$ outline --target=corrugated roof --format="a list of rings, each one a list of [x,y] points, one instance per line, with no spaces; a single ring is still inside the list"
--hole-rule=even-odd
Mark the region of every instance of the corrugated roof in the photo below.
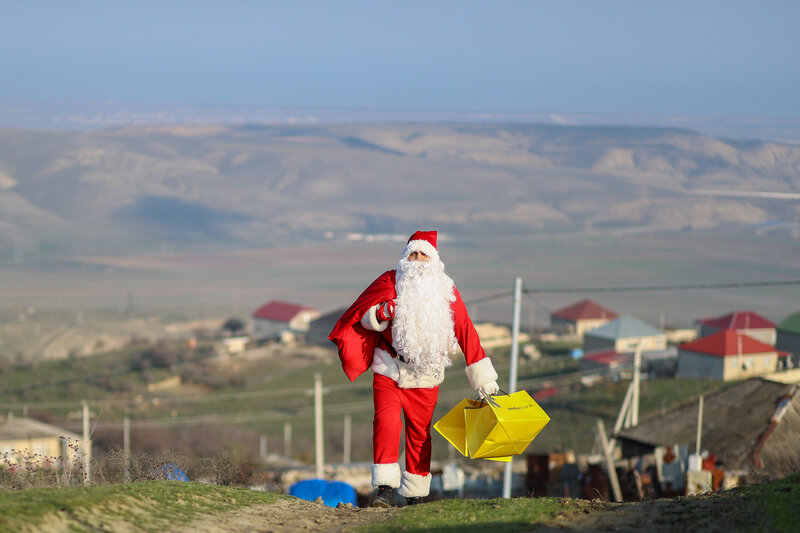
[[[680,349],[693,352],[724,357],[734,355],[776,352],[775,347],[755,339],[745,334],[729,329],[725,329],[693,341],[686,343],[680,345]]]
[[[748,329],[773,329],[777,326],[772,322],[755,312],[751,311],[735,311],[735,312],[716,318],[706,318],[698,320],[701,324],[719,329],[731,329],[735,330]]]
[[[785,319],[777,326],[780,330],[785,332],[792,333],[800,335],[800,311],[790,316]]]
[[[585,337],[592,337],[615,340],[617,339],[639,337],[647,337],[657,335],[663,335],[663,332],[633,316],[627,315],[623,315],[618,318],[598,328],[584,334]]]
[[[725,469],[747,469],[757,444],[769,427],[773,416],[781,401],[795,390],[794,386],[756,378],[752,378],[705,397],[701,441],[701,446],[723,461]],[[693,454],[696,439],[698,403],[693,401],[662,415],[646,418],[636,427],[624,430],[618,435],[621,439],[644,444],[648,446],[670,446],[674,444],[687,444]],[[793,402],[799,403],[800,395],[794,393]]]
[[[30,418],[20,417],[6,418],[0,420],[0,441],[13,440],[20,440],[32,438],[63,437],[80,440],[82,437],[65,429]]]
[[[299,304],[274,300],[258,308],[252,315],[253,318],[257,318],[282,322],[288,322],[302,311],[315,311],[316,309],[312,307],[303,306]]]
[[[608,308],[604,307],[589,299],[585,299],[554,312],[551,316],[567,320],[574,321],[592,319],[605,319],[612,320],[618,317],[618,314]]]

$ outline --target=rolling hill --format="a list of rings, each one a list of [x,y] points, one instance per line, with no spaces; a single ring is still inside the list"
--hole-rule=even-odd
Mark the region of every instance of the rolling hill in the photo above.
[[[497,124],[373,124],[365,125],[273,126],[150,126],[86,132],[0,130],[0,264],[20,258],[75,253],[117,253],[176,242],[216,246],[267,246],[301,239],[318,240],[327,232],[404,233],[421,226],[435,227],[455,235],[503,233],[570,232],[616,229],[675,230],[796,220],[797,203],[750,197],[720,197],[698,194],[698,190],[800,192],[800,147],[774,142],[720,140],[687,130],[666,128]]]

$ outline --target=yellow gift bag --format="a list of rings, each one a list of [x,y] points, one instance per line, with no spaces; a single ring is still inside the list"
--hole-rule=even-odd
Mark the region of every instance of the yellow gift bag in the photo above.
[[[549,417],[525,390],[508,395],[491,396],[483,406],[477,408],[465,409],[465,422],[467,446],[470,457],[477,458],[521,454],[549,421]]]
[[[442,436],[446,439],[464,456],[469,456],[467,451],[466,436],[465,417],[464,412],[466,408],[473,408],[478,407],[484,402],[468,399],[463,399],[433,426]]]
[[[504,461],[510,461],[510,455],[521,454],[550,420],[548,416],[526,391],[520,391],[513,394],[493,396],[486,402],[464,399],[435,424],[434,428],[446,438],[460,452],[467,457]]]

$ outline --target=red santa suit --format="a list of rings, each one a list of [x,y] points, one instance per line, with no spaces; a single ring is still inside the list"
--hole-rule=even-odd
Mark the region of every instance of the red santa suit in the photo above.
[[[342,316],[328,337],[337,345],[344,372],[351,381],[369,369],[373,371],[373,386],[375,413],[373,424],[373,449],[374,459],[372,483],[375,488],[384,485],[399,489],[399,494],[408,498],[426,497],[430,491],[431,422],[438,395],[438,388],[444,377],[444,368],[452,364],[449,356],[459,345],[465,357],[467,378],[476,390],[496,381],[497,375],[490,361],[486,356],[461,296],[450,278],[443,273],[444,265],[439,262],[435,232],[417,232],[410,239],[403,253],[405,259],[412,251],[421,251],[440,266],[440,278],[443,283],[443,302],[431,303],[403,302],[403,292],[399,289],[403,273],[396,269],[385,272],[374,281]],[[405,330],[412,329],[420,309],[424,320],[425,305],[447,305],[445,326],[424,330],[426,338],[416,340]],[[400,319],[379,320],[379,305],[396,299]],[[402,476],[399,464],[399,444],[404,420],[406,429],[406,465]],[[416,294],[414,300],[425,300],[426,294]]]

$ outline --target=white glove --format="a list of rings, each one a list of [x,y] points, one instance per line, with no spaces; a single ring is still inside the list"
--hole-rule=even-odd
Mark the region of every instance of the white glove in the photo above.
[[[479,395],[483,398],[487,398],[491,396],[496,395],[499,391],[499,387],[496,381],[492,381],[478,388]]]

